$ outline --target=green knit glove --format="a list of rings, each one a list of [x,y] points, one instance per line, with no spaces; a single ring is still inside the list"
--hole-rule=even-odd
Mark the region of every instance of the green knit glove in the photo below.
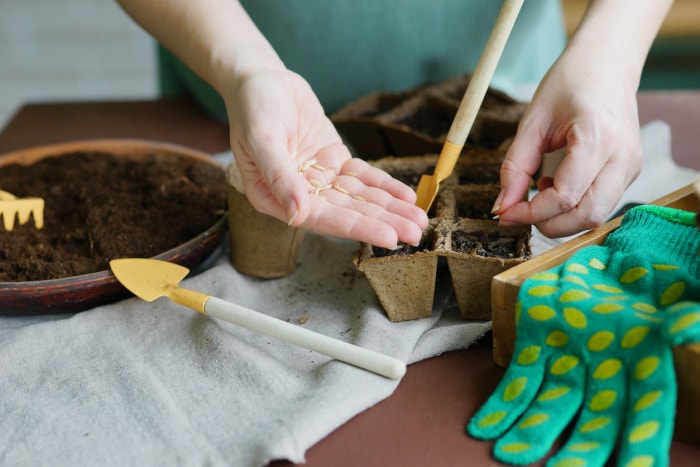
[[[676,400],[676,384],[671,347],[681,344],[700,341],[700,235],[695,225],[695,213],[655,206],[640,206],[627,212],[620,227],[610,234],[603,245],[583,248],[559,267],[534,275],[524,282],[519,293],[516,314],[517,339],[513,358],[503,379],[491,397],[471,420],[467,428],[472,436],[481,439],[498,439],[494,447],[494,458],[509,464],[527,464],[544,458],[555,441],[575,417],[573,430],[565,445],[549,460],[548,465],[572,467],[604,465],[617,445],[619,465],[636,466],[667,466],[673,429]]]

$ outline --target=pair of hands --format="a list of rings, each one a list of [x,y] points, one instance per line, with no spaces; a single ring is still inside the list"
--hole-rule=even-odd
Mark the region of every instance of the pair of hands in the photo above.
[[[350,154],[306,81],[298,75],[280,66],[259,67],[237,79],[225,95],[231,123],[231,146],[242,174],[247,196],[256,209],[293,225],[320,233],[367,242],[381,247],[392,248],[399,242],[418,244],[428,216],[415,206],[415,193],[408,187]],[[613,209],[624,191],[640,172],[641,154],[635,92],[604,68],[588,74],[576,57],[562,56],[544,79],[524,117],[501,171],[502,192],[493,208],[502,225],[535,224],[546,236],[555,237],[569,235],[601,224]],[[529,201],[521,201],[541,163],[541,154],[565,147],[568,153],[552,178],[538,180],[539,192]]]

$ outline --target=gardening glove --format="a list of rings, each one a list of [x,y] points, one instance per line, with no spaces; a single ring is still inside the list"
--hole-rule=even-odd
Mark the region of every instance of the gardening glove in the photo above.
[[[619,440],[618,464],[632,466],[667,465],[676,405],[676,386],[672,352],[673,346],[700,341],[700,234],[695,226],[695,213],[657,206],[641,206],[628,211],[618,229],[609,234],[603,245],[583,248],[562,264],[550,270],[534,275],[522,284],[516,306],[517,337],[514,355],[505,376],[491,397],[470,421],[467,432],[478,439],[498,439],[494,447],[494,458],[509,464],[526,464],[542,459],[572,420],[577,418],[569,439],[547,464],[555,466],[604,465]]]

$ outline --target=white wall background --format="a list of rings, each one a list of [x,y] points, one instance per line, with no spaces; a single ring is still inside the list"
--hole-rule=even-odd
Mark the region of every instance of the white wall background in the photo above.
[[[152,98],[156,96],[155,42],[129,18],[114,0],[0,0],[0,129],[24,103],[39,101],[96,100]]]

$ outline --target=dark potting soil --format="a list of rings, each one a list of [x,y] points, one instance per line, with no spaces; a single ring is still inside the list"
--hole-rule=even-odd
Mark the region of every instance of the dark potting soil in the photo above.
[[[459,230],[452,233],[452,244],[455,251],[466,253],[474,252],[478,255],[486,257],[509,258],[514,258],[517,254],[517,246],[518,238],[504,237],[497,234],[487,234],[483,232],[466,232]]]
[[[415,131],[426,135],[431,138],[440,138],[447,134],[453,119],[456,109],[448,114],[446,110],[441,111],[433,106],[427,104],[420,107],[412,114],[396,122],[397,124],[404,125]]]
[[[21,226],[16,221],[13,231],[6,231],[0,222],[0,282],[34,281],[63,278],[106,270],[110,259],[121,257],[152,257],[184,243],[213,226],[226,210],[226,182],[223,170],[203,162],[155,154],[137,160],[106,153],[77,152],[43,159],[29,166],[13,164],[0,167],[0,188],[18,197],[44,197],[44,227],[39,230],[34,227],[33,218]]]
[[[387,168],[386,171],[393,177],[407,185],[415,190],[418,186],[423,173],[418,173],[411,169],[405,168]],[[434,172],[435,166],[431,165],[425,168],[425,174],[431,174]]]

